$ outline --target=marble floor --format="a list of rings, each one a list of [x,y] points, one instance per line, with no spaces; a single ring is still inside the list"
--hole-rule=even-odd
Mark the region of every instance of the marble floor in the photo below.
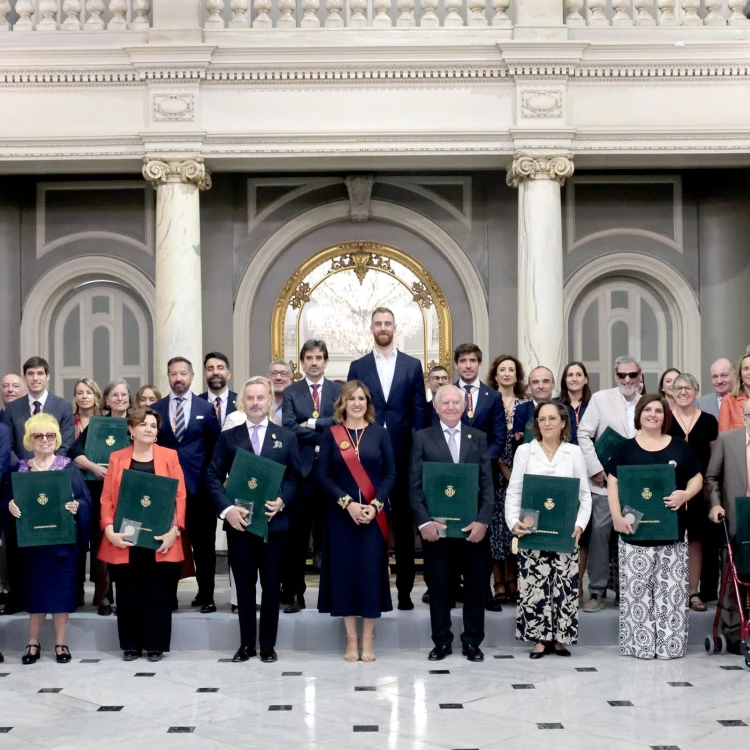
[[[262,664],[255,658],[243,664],[230,663],[231,653],[208,651],[174,651],[155,665],[144,660],[124,663],[118,653],[75,653],[71,665],[57,665],[46,651],[38,664],[23,667],[17,654],[8,654],[0,669],[0,748],[175,748],[323,748],[327,750],[378,749],[485,748],[635,750],[642,747],[687,750],[746,750],[750,745],[750,675],[733,656],[709,657],[694,647],[683,660],[643,662],[618,656],[616,648],[576,648],[571,659],[550,656],[538,661],[528,660],[526,648],[487,649],[485,663],[471,664],[456,653],[440,663],[427,662],[427,650],[380,651],[376,663],[346,664],[339,653],[280,651],[277,664]]]

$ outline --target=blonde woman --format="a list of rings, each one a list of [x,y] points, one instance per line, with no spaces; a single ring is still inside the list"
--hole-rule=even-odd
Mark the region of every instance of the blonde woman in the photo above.
[[[160,392],[154,385],[148,384],[143,386],[137,391],[135,399],[136,407],[141,408],[149,407],[163,398]]]
[[[76,383],[74,387],[74,396],[73,405],[75,436],[76,440],[88,425],[91,416],[98,416],[102,415],[102,393],[96,382],[88,378],[83,378]]]

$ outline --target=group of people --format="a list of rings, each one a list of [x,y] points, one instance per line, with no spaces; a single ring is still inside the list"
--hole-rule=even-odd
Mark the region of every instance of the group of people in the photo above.
[[[49,365],[37,356],[23,364],[23,376],[9,375],[2,381],[3,412],[0,427],[0,475],[9,589],[4,612],[30,612],[29,641],[22,662],[33,663],[40,657],[39,633],[47,613],[53,614],[58,662],[71,661],[66,636],[68,614],[81,604],[88,548],[98,614],[110,616],[115,602],[123,658],[160,660],[169,647],[179,577],[195,574],[199,589],[192,604],[206,614],[215,612],[216,518],[223,520],[241,641],[234,661],[255,657],[258,643],[262,662],[274,662],[280,608],[290,616],[306,608],[305,570],[311,536],[322,563],[317,610],[343,619],[346,631],[345,660],[373,662],[376,619],[393,608],[389,575],[391,541],[395,549],[397,608],[411,611],[417,533],[421,541],[434,647],[428,659],[440,661],[452,652],[451,607],[463,601],[462,654],[470,661],[482,661],[485,611],[500,611],[505,602],[517,602],[517,638],[534,643],[530,657],[571,656],[567,646],[577,642],[579,604],[587,613],[602,610],[607,589],[614,586],[620,602],[620,653],[643,658],[676,658],[686,653],[688,608],[705,609],[704,599],[716,596],[719,552],[710,529],[725,513],[734,534],[733,500],[748,492],[745,453],[750,433],[750,354],[740,361],[735,379],[731,363],[720,359],[711,368],[713,392],[698,399],[698,383],[692,375],[668,369],[656,394],[644,394],[643,370],[635,358],[624,355],[613,363],[617,387],[592,393],[585,365],[574,361],[565,367],[556,399],[555,373],[537,365],[526,378],[522,363],[512,354],[494,358],[485,381],[481,380],[482,352],[474,343],[460,344],[454,353],[457,381],[444,366],[432,367],[425,378],[420,361],[395,348],[396,319],[387,307],[372,312],[373,351],[351,363],[346,383],[325,378],[329,357],[325,341],[308,339],[300,351],[301,378],[294,382],[287,362],[271,362],[267,375],[249,378],[238,393],[229,390],[230,365],[224,353],[208,352],[203,363],[208,390],[195,396],[193,363],[178,355],[166,364],[170,391],[164,398],[151,384],[132,396],[126,380],[110,382],[103,391],[89,378],[76,383],[73,405],[48,392]],[[77,544],[18,548],[14,521],[22,512],[12,497],[10,471],[69,471],[74,495],[65,507],[77,520]],[[571,554],[513,547],[529,531],[520,514],[525,475],[577,478],[579,491]],[[618,493],[618,472],[623,465],[672,464],[677,488],[662,501],[678,515],[679,539],[666,542],[633,542]],[[125,469],[174,478],[178,485],[173,526],[158,538],[157,551],[134,546],[113,526]],[[456,539],[431,515],[423,481],[423,464],[436,462],[478,464],[476,513]],[[248,511],[226,494],[225,481],[240,449],[285,466],[278,496],[262,509],[269,521],[267,539],[247,532]],[[92,416],[126,419],[132,445],[112,454],[106,467],[86,457],[87,429]],[[604,465],[594,446],[608,427],[624,439]],[[728,602],[725,630],[731,649],[737,646],[737,601]],[[582,603],[583,571],[589,570],[589,600]],[[258,576],[262,587],[259,624],[255,604]],[[740,462],[725,459],[737,452]]]

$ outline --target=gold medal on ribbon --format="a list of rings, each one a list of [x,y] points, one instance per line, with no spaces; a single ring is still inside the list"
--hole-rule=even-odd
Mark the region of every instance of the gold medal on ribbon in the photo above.
[[[468,413],[468,417],[471,419],[473,419],[474,415],[474,411],[473,410],[469,410]]]
[[[316,419],[320,416],[318,410],[314,410],[312,413],[312,417]]]
[[[346,450],[350,448],[351,447],[351,443],[349,441],[345,440],[339,443],[339,448],[342,450]]]

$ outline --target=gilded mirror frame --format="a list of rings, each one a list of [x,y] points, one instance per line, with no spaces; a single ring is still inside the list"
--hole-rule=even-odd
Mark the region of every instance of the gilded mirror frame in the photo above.
[[[439,284],[426,268],[404,252],[392,246],[368,241],[352,241],[339,244],[323,250],[301,264],[288,279],[280,291],[273,309],[271,329],[271,360],[285,360],[284,351],[285,321],[288,307],[300,311],[299,320],[302,310],[317,286],[332,275],[344,271],[354,270],[361,284],[369,271],[387,273],[405,286],[419,305],[424,319],[428,310],[435,308],[438,321],[438,342],[439,362],[427,361],[428,344],[426,340],[424,349],[425,375],[431,366],[439,364],[452,372],[452,322],[450,310],[444,294]],[[401,263],[419,279],[410,286],[400,279],[390,264],[391,260]],[[324,278],[312,286],[304,280],[313,270],[325,264],[330,264]],[[294,352],[292,363],[295,379],[299,378],[298,350]],[[428,327],[424,321],[424,335],[426,339]],[[301,344],[298,337],[298,349]]]

